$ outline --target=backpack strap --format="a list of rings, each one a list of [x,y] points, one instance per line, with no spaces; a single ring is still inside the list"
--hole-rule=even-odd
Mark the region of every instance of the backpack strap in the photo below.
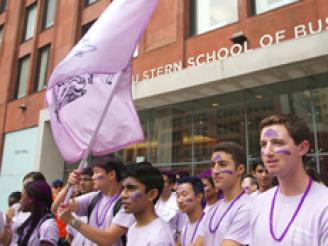
[[[93,198],[87,209],[87,220],[89,224],[90,217],[93,210],[98,202],[98,200],[99,202],[102,196],[102,192],[97,192],[99,193],[95,196]]]

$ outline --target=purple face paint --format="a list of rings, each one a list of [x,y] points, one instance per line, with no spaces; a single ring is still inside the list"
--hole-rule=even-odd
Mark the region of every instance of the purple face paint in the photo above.
[[[232,171],[227,169],[225,170],[221,170],[220,173],[233,175],[235,173]]]
[[[291,155],[291,152],[289,150],[283,149],[281,149],[274,152],[277,154],[282,154],[287,155]]]
[[[104,176],[100,175],[97,176],[93,179],[96,180],[100,180],[104,179]]]
[[[135,192],[130,195],[130,199],[133,201],[136,201],[140,199],[142,195],[140,192]]]
[[[193,202],[193,198],[192,200],[191,196],[187,196],[185,199],[185,202],[189,203]]]
[[[220,154],[216,154],[218,155],[215,155],[213,159],[211,160],[215,162],[222,161],[223,160]]]
[[[279,136],[277,131],[274,130],[270,128],[264,133],[265,138],[266,137],[275,138]]]

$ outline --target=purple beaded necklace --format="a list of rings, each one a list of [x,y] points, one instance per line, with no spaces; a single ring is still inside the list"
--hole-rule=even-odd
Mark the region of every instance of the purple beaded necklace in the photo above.
[[[200,223],[201,222],[203,218],[205,213],[202,213],[201,217],[200,218],[197,223],[192,235],[192,237],[190,241],[190,243],[192,243],[194,239]],[[188,224],[190,223],[186,223],[186,226],[183,237],[182,246],[186,246],[187,245],[186,243],[187,239],[186,241],[186,236],[188,229]]]
[[[106,215],[114,202],[119,198],[121,193],[119,191],[119,193],[109,199],[109,201],[105,204],[104,209],[103,209],[101,214],[100,215],[100,220],[99,217],[99,210],[100,202],[97,203],[96,210],[96,223],[97,227],[101,227],[105,221]]]
[[[280,237],[276,237],[274,232],[273,229],[273,215],[275,203],[277,195],[279,188],[279,186],[277,186],[276,190],[273,197],[271,204],[270,213],[270,233],[272,237],[275,241],[281,242],[283,240],[287,233],[290,227],[294,221],[298,214],[303,204],[303,203],[309,192],[312,184],[312,179],[313,178],[309,177],[309,181],[306,189],[303,195],[302,196],[300,201],[294,213],[287,226],[284,230]]]
[[[220,225],[220,224],[226,215],[236,202],[240,199],[243,194],[245,194],[245,191],[243,190],[229,205],[228,207],[223,214],[219,220],[219,221],[213,230],[212,226],[213,220],[213,219],[217,211],[219,206],[217,205],[210,219],[209,227],[209,231],[212,233],[215,233],[219,227]]]

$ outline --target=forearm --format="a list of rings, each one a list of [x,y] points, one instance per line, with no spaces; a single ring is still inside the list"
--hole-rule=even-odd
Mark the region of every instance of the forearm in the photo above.
[[[109,229],[104,230],[102,229],[96,228],[85,223],[82,222],[77,230],[85,237],[92,241],[101,246],[107,246],[111,245],[116,241],[121,238],[122,235],[126,233],[127,229],[116,225],[111,225]],[[73,221],[69,223],[72,225]]]
[[[6,226],[3,233],[2,238],[2,243],[4,246],[8,246],[10,243],[12,239],[13,233],[10,227],[11,226]]]
[[[65,198],[68,193],[69,190],[71,186],[67,184],[61,191],[57,196],[56,198],[53,202],[51,207],[51,211],[55,214],[56,213],[59,206],[64,202]]]

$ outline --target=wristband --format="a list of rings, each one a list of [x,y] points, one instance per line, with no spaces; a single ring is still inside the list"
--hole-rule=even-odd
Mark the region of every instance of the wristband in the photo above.
[[[78,219],[74,219],[72,223],[72,227],[77,230],[78,230],[81,225],[81,221]]]

